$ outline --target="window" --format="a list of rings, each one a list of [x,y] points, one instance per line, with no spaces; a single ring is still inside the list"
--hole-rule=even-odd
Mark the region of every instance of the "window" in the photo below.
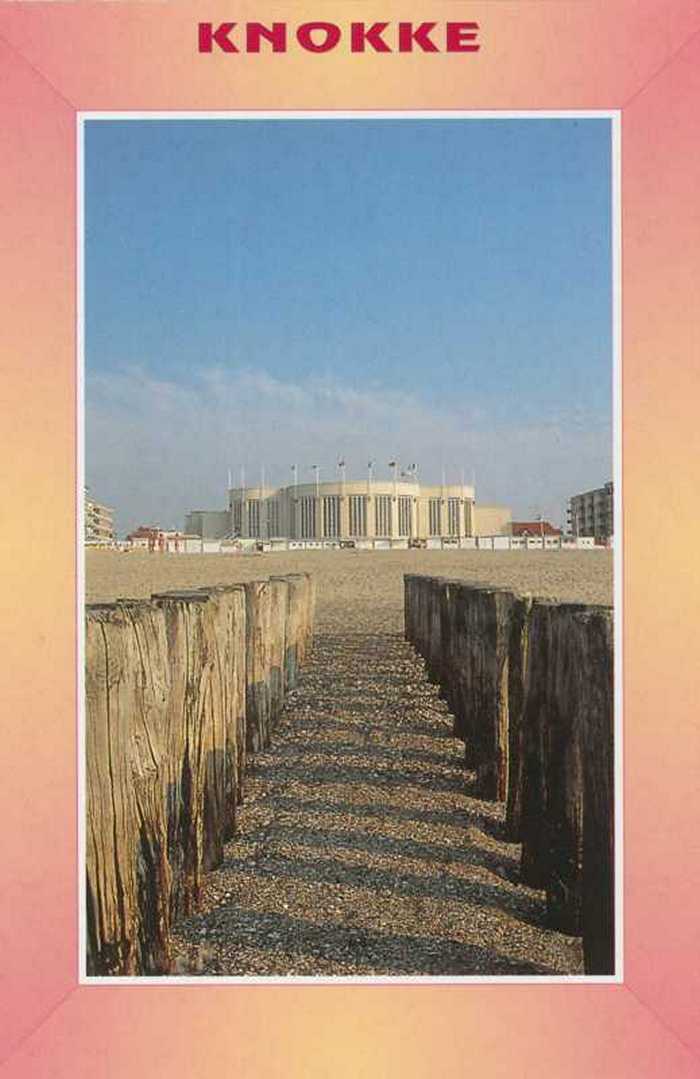
[[[387,537],[391,535],[391,500],[390,496],[377,496],[375,500],[375,532],[378,537]]]
[[[432,536],[441,536],[441,514],[440,499],[429,499],[429,534]]]
[[[405,496],[400,496],[398,500],[398,534],[402,537],[411,535],[411,506],[412,502],[411,497]]]
[[[460,500],[455,498],[448,498],[448,536],[458,536],[461,534],[460,523]]]
[[[260,527],[261,518],[260,511],[260,503],[258,499],[248,501],[248,535],[251,537],[261,537]]]
[[[310,539],[315,538],[316,533],[315,520],[315,498],[312,496],[305,496],[300,499],[301,507],[301,538],[306,539]]]
[[[366,496],[356,496],[354,495],[349,497],[349,534],[352,536],[366,536],[367,532],[367,500]]]
[[[280,508],[280,502],[276,499],[270,499],[267,503],[267,532],[268,536],[273,536],[277,537],[281,535]]]
[[[322,498],[322,534],[324,538],[337,538],[339,535],[339,526],[340,508],[338,496],[327,496]]]

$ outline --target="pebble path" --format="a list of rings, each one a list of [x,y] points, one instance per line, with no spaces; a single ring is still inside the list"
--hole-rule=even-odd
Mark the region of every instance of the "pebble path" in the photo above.
[[[175,973],[214,976],[383,976],[562,975],[583,973],[580,941],[544,928],[544,895],[518,883],[519,846],[501,840],[503,807],[471,797],[473,775],[464,767],[464,745],[452,736],[452,716],[427,677],[422,661],[398,633],[320,633],[297,690],[289,695],[271,748],[252,759],[235,839],[228,843],[222,865],[206,876],[198,914],[181,920],[174,930]]]

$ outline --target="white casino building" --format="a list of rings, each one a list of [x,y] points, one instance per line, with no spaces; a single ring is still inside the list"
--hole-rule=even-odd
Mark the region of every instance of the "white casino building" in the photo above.
[[[265,486],[228,488],[228,509],[221,511],[192,511],[187,516],[185,529],[188,533],[211,538],[237,537],[264,540],[279,538],[300,541],[425,541],[436,538],[457,540],[475,535],[474,487],[461,484],[427,486],[410,479],[376,481],[369,477],[364,482],[339,480],[274,488]]]

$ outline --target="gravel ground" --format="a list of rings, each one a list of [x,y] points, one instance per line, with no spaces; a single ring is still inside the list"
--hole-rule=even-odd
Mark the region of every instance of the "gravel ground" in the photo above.
[[[239,836],[227,845],[223,866],[206,876],[200,912],[176,925],[174,941],[177,973],[232,976],[465,975],[582,974],[581,941],[544,929],[544,895],[517,883],[519,847],[500,840],[503,807],[470,797],[473,775],[464,768],[462,743],[452,737],[452,719],[435,686],[428,684],[422,662],[398,634],[320,634],[298,690],[289,699],[271,749],[254,759],[239,820]]]
[[[87,556],[87,601],[143,596],[165,589],[248,580],[288,571],[309,570],[318,582],[315,651],[296,692],[290,695],[270,750],[252,759],[236,838],[227,845],[223,866],[206,876],[200,912],[175,926],[175,974],[251,976],[580,974],[583,968],[580,941],[544,929],[544,895],[518,883],[519,846],[501,841],[502,806],[472,798],[473,775],[464,768],[462,743],[451,737],[452,718],[411,647],[403,641],[403,572],[464,578],[571,601],[612,602],[612,557],[608,551],[560,552],[313,552],[243,556],[168,555],[90,551]]]

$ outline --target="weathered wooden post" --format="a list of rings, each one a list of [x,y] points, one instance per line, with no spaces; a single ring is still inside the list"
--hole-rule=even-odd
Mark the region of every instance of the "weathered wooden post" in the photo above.
[[[481,589],[475,594],[478,625],[478,635],[474,640],[476,655],[476,673],[482,676],[474,679],[477,696],[475,706],[474,733],[475,737],[474,762],[477,775],[477,791],[482,798],[504,801],[507,795],[509,764],[509,668],[511,617],[516,598],[512,592],[504,589]]]
[[[425,656],[427,673],[432,682],[440,684],[443,660],[442,651],[443,646],[442,635],[441,608],[441,579],[431,577],[426,582],[426,652]]]
[[[580,726],[583,748],[584,793],[582,926],[585,970],[587,974],[612,975],[615,971],[615,855],[614,768],[614,678],[613,613],[611,609],[597,608],[577,617],[578,631],[582,634],[585,665],[595,675],[588,686]]]
[[[508,782],[504,836],[508,841],[519,842],[521,838],[523,767],[523,714],[525,703],[529,661],[530,617],[532,596],[517,596],[512,609],[509,641],[508,690],[508,729],[509,751]]]
[[[585,607],[566,604],[550,608],[553,652],[553,665],[548,673],[546,722],[547,814],[546,886],[547,921],[552,928],[574,935],[581,933],[582,866],[583,850],[582,816],[583,812],[583,781],[579,719],[593,672],[582,667],[581,642],[574,630],[574,615]]]
[[[284,684],[285,692],[293,689],[297,683],[301,666],[309,653],[313,636],[313,624],[315,600],[314,583],[308,573],[298,573],[271,578],[271,581],[281,580],[287,583],[287,596],[285,631]]]
[[[529,634],[529,658],[525,700],[522,715],[522,792],[520,833],[522,845],[521,862],[521,875],[524,882],[533,887],[542,889],[546,888],[548,860],[547,808],[548,804],[547,777],[547,741],[548,735],[549,673],[555,660],[555,649],[551,621],[551,603],[535,599],[531,608]]]
[[[405,631],[406,639],[410,641],[418,654],[427,660],[428,653],[429,631],[430,584],[433,579],[424,575],[404,575],[404,597]]]
[[[299,666],[299,653],[301,636],[305,631],[305,627],[307,600],[307,579],[305,574],[290,574],[280,578],[272,576],[271,581],[279,579],[286,581],[287,587],[286,619],[285,628],[285,648],[283,664],[283,673],[284,689],[287,693],[297,685]]]
[[[269,745],[271,721],[270,678],[270,640],[271,594],[270,583],[264,579],[245,583],[247,624],[246,667],[247,686],[246,699],[246,741],[248,752],[257,753]]]
[[[247,692],[247,614],[245,589],[242,584],[231,587],[231,614],[233,625],[231,657],[230,663],[232,716],[231,727],[231,741],[235,742],[236,756],[236,803],[240,804],[243,798],[244,782],[246,766],[247,720],[246,702]]]
[[[223,763],[224,813],[224,839],[230,838],[235,833],[236,807],[242,800],[246,755],[246,611],[245,590],[243,585],[220,585],[198,590],[207,597],[217,639],[225,738]]]
[[[405,637],[419,654],[422,654],[421,648],[419,616],[420,602],[420,593],[422,585],[422,578],[418,575],[404,575],[404,629]]]
[[[202,872],[221,862],[226,824],[224,764],[226,749],[226,723],[223,707],[223,671],[216,630],[216,613],[211,605],[208,592],[197,590],[182,590],[153,595],[152,599],[165,618],[171,684],[167,707],[169,739],[167,757],[170,774],[168,781],[168,852],[173,874],[172,913],[190,913],[199,897]]]
[[[587,619],[605,614],[608,609],[576,604],[560,604],[537,600],[533,603],[530,630],[530,651],[523,722],[524,763],[522,801],[522,871],[525,882],[546,889],[548,925],[565,933],[581,933],[583,882],[584,757],[591,751],[583,740],[582,727],[591,702],[600,692],[601,671],[591,663],[586,636]]]
[[[163,972],[169,967],[170,874],[167,856],[162,780],[165,749],[165,704],[169,688],[164,623],[148,602],[88,606],[86,610],[86,669],[85,732],[86,780],[87,972],[94,975],[127,975],[142,971]]]
[[[420,585],[420,577],[413,574],[404,574],[404,638],[418,650],[417,645],[418,638],[417,627],[418,592]]]
[[[426,670],[430,653],[431,613],[432,591],[434,578],[429,576],[421,576],[418,581],[419,585],[417,595],[417,650],[426,662]]]
[[[283,707],[285,692],[285,666],[287,646],[287,624],[290,586],[286,578],[280,576],[271,578],[269,583],[270,597],[269,667],[270,724],[272,728],[277,723]]]
[[[439,676],[441,691],[441,695],[448,705],[455,718],[453,733],[458,736],[459,723],[457,716],[460,703],[458,673],[460,643],[456,629],[458,598],[463,582],[445,578],[434,580],[434,586],[437,590],[437,601],[439,609],[441,649],[441,655]]]
[[[479,796],[487,799],[504,800],[507,792],[509,759],[509,695],[510,622],[516,597],[505,589],[487,588],[456,582],[449,587],[449,610],[443,626],[443,638],[451,638],[447,653],[447,668],[442,677],[451,681],[449,697],[455,716],[455,733],[465,741],[465,756],[467,764],[476,770],[476,785]]]
[[[473,754],[472,724],[473,714],[471,704],[473,691],[467,639],[470,613],[473,602],[473,588],[466,582],[459,582],[444,596],[443,607],[443,636],[451,636],[449,651],[449,670],[450,690],[448,698],[454,717],[453,733],[465,743],[465,762],[471,767]]]
[[[306,573],[306,591],[307,599],[306,603],[305,632],[301,643],[300,656],[300,661],[302,664],[306,663],[312,651],[313,643],[315,620],[316,596],[316,584],[314,579],[310,574]]]

